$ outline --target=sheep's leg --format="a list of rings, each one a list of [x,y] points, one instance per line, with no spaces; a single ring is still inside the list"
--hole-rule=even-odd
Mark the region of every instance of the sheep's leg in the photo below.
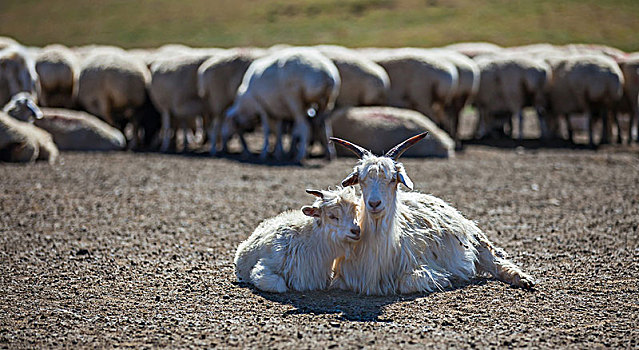
[[[574,140],[573,135],[574,135],[572,126],[569,113],[565,115],[565,119],[568,135],[568,140],[572,143],[574,143]]]
[[[593,126],[594,128],[594,117],[591,111],[588,114],[588,127],[589,145],[594,148]]]
[[[265,262],[261,259],[255,266],[252,270],[250,276],[251,283],[252,283],[259,289],[264,291],[271,292],[283,293],[288,291],[285,280],[279,275],[270,270],[264,263]]]
[[[446,273],[444,273],[431,268],[425,265],[423,265],[418,268],[401,276],[399,280],[398,289],[401,294],[407,294],[423,292],[431,292],[440,291],[452,287],[452,285]]]
[[[161,129],[162,143],[160,148],[160,152],[167,152],[169,148],[170,144],[171,134],[170,130],[171,124],[171,119],[169,111],[163,111],[161,117]]]
[[[323,115],[320,124],[322,135],[320,135],[319,139],[324,149],[325,153],[325,157],[330,161],[336,158],[336,150],[334,145],[332,142],[328,142],[333,135],[332,130],[332,123],[328,115]]]
[[[307,120],[307,114],[301,103],[301,98],[293,96],[289,96],[286,100],[289,111],[294,118],[294,123],[292,133],[293,139],[298,141],[295,160],[299,163],[306,157],[311,129]]]
[[[636,124],[636,128],[635,141],[639,143],[639,109],[636,109],[633,114],[635,115],[632,119],[631,117],[630,125],[628,133],[629,137],[628,136],[629,141],[629,143],[632,138],[632,132],[633,124]]]
[[[282,144],[284,124],[282,120],[278,120],[276,123],[276,142],[274,150],[274,158],[280,162],[283,158],[284,152],[283,148],[283,144]]]
[[[605,110],[599,110],[598,113],[599,118],[602,120],[602,134],[600,142],[600,144],[609,144],[610,142],[610,135],[611,127],[608,112]]]
[[[548,116],[544,111],[542,108],[537,108],[536,112],[537,112],[538,119],[540,130],[542,140],[543,139],[550,139],[549,135],[550,131],[549,132],[549,127],[546,120]]]
[[[613,111],[612,114],[614,121],[616,125],[617,135],[616,139],[618,144],[622,144],[622,132],[620,120],[618,111]]]
[[[474,136],[475,139],[481,139],[486,133],[485,129],[487,129],[485,125],[487,121],[486,115],[486,111],[481,108],[478,108],[478,116],[477,123],[475,127]]]
[[[211,156],[215,156],[217,152],[217,144],[218,136],[220,132],[222,121],[221,117],[215,116],[208,130],[208,134],[209,140],[211,144],[209,153]]]
[[[262,150],[260,154],[260,158],[263,162],[264,161],[268,158],[269,140],[270,130],[268,120],[268,115],[265,113],[261,112],[260,114],[261,124],[262,122],[263,136],[264,138]]]
[[[523,138],[523,127],[524,121],[523,110],[519,110],[518,117],[519,122],[518,129],[518,140],[521,142]],[[511,132],[512,134],[512,131]]]
[[[487,272],[497,279],[518,287],[531,289],[535,284],[534,279],[529,275],[523,272],[521,269],[505,258],[504,254],[496,249],[485,237],[478,237],[478,245],[476,246],[478,254],[478,268],[483,271]]]

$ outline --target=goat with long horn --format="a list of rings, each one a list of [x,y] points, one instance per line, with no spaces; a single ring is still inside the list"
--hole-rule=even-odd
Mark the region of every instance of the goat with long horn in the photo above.
[[[533,278],[506,259],[503,253],[495,247],[473,221],[466,219],[455,209],[436,197],[416,192],[404,192],[399,189],[400,182],[412,191],[413,185],[404,168],[397,160],[405,151],[425,137],[425,133],[410,138],[399,144],[382,156],[377,156],[357,145],[341,139],[331,139],[357,154],[360,159],[353,172],[342,182],[343,187],[360,184],[362,192],[361,203],[362,210],[360,219],[361,237],[350,257],[336,260],[333,287],[352,290],[360,293],[381,295],[399,293],[431,292],[451,287],[457,283],[467,281],[476,276],[488,273],[501,280],[516,286],[530,288],[534,285]]]

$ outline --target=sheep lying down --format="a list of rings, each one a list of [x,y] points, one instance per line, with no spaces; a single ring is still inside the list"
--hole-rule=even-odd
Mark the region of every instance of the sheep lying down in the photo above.
[[[39,159],[46,160],[51,164],[55,162],[58,156],[59,152],[49,133],[31,124],[34,119],[42,118],[42,113],[37,106],[33,103],[31,94],[21,93],[15,95],[0,113],[0,161],[19,162],[32,162]]]
[[[42,108],[43,118],[34,121],[35,125],[49,132],[52,136],[54,141],[60,150],[93,151],[99,151],[122,150],[126,145],[126,140],[122,132],[96,117],[84,112],[58,108]]]
[[[238,281],[251,283],[261,290],[281,293],[290,290],[302,291],[326,289],[331,282],[333,261],[337,258],[347,255],[351,244],[360,240],[360,230],[357,219],[358,205],[359,200],[352,189],[341,189],[325,191],[306,190],[310,194],[318,197],[312,206],[305,206],[299,211],[288,211],[262,222],[248,239],[239,245],[234,262]]]

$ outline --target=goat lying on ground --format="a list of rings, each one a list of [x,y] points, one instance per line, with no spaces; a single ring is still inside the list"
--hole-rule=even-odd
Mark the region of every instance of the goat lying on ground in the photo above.
[[[259,289],[271,292],[285,292],[290,289],[299,291],[325,289],[330,284],[333,261],[337,258],[346,254],[350,244],[359,240],[360,230],[357,221],[358,199],[352,189],[340,189],[333,191],[323,191],[307,190],[307,192],[318,197],[312,206],[304,206],[301,211],[288,211],[262,222],[248,239],[239,245],[234,262],[238,282],[250,282]]]
[[[452,286],[455,282],[466,281],[477,275],[488,273],[498,279],[516,286],[531,288],[534,284],[533,279],[508,260],[503,252],[495,248],[475,223],[465,218],[455,209],[436,197],[416,192],[404,192],[399,189],[399,183],[412,190],[413,185],[402,164],[396,161],[408,148],[425,137],[427,133],[423,133],[401,143],[382,156],[376,156],[369,151],[347,141],[335,138],[331,139],[353,151],[360,159],[354,170],[342,183],[344,187],[360,184],[362,190],[360,223],[362,232],[360,241],[354,245],[352,255],[336,260],[333,286],[365,294],[383,295],[397,293],[430,292]]]

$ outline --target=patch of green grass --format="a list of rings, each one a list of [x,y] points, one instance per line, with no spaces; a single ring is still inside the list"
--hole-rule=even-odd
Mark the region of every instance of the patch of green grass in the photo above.
[[[44,45],[55,42],[71,45],[98,43],[119,45],[125,47],[150,47],[172,42],[181,42],[189,45],[226,47],[247,45],[266,46],[278,43],[303,44],[332,43],[350,46],[436,46],[461,41],[489,41],[508,46],[542,42],[561,44],[576,42],[608,44],[629,51],[639,51],[639,1],[627,0],[537,0],[249,0],[46,0],[1,0],[0,5],[0,35],[9,35],[28,45]]]

